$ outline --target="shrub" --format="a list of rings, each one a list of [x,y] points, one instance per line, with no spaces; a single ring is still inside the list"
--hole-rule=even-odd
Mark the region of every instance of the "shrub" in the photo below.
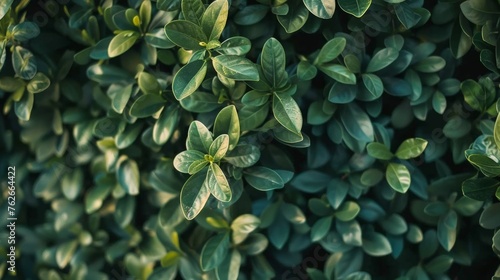
[[[208,279],[468,279],[478,275],[500,279],[497,256],[500,252],[500,126],[498,28],[500,2],[487,0],[443,0],[432,3],[416,0],[314,0],[202,1],[198,0],[56,1],[3,0],[0,6],[0,98],[4,114],[0,126],[1,168],[8,177],[2,183],[2,219],[16,217],[16,244],[9,243],[10,228],[2,228],[2,275],[33,279]],[[16,257],[15,274],[9,262],[13,244]]]

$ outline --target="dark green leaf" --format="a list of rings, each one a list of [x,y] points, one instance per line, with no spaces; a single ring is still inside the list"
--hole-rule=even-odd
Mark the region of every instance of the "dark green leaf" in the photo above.
[[[342,10],[354,16],[359,18],[363,16],[370,6],[372,1],[370,0],[338,0],[338,3]]]
[[[283,87],[286,83],[287,77],[288,76],[285,70],[286,63],[285,52],[279,41],[274,38],[269,38],[266,42],[263,47],[260,58],[262,70],[265,78],[269,83],[272,87],[277,88]]]
[[[317,65],[333,61],[335,59],[344,51],[347,42],[345,38],[341,37],[337,37],[330,40],[322,47],[313,64]]]
[[[201,267],[204,271],[209,271],[213,269],[218,267],[224,260],[229,250],[228,251],[230,244],[229,233],[221,233],[211,238],[207,241],[203,247],[200,257],[200,261]]]
[[[368,255],[377,257],[378,256],[384,256],[389,254],[392,252],[392,248],[387,237],[379,233],[372,232],[370,233],[363,233],[363,243],[362,248]]]
[[[175,96],[177,100],[181,100],[189,96],[195,92],[199,88],[205,77],[207,70],[207,63],[202,60],[197,60],[188,63],[179,70],[176,74],[173,80],[172,85],[172,89]]]
[[[119,160],[119,162],[116,173],[117,179],[120,184],[125,191],[130,195],[139,195],[140,177],[139,169],[137,164],[133,159],[123,158],[123,160]]]
[[[160,96],[162,95],[156,94],[145,94],[137,99],[133,104],[130,109],[130,115],[135,117],[140,118],[148,117],[154,114],[164,107],[167,101]]]
[[[308,10],[314,15],[319,18],[324,19],[328,19],[332,18],[335,11],[335,1],[321,0],[304,0],[304,3]]]
[[[336,64],[321,64],[323,65],[319,65],[319,69],[324,73],[335,80],[339,82],[344,84],[355,85],[357,80],[355,75],[349,69],[342,65]]]
[[[396,49],[392,48],[385,48],[374,54],[374,55],[371,59],[366,68],[366,72],[375,72],[385,68],[397,59],[399,55],[399,53]]]
[[[202,28],[190,21],[184,20],[176,20],[169,23],[165,26],[165,32],[169,40],[175,44],[187,50],[196,50],[204,48],[199,44],[203,42],[207,43],[209,41],[206,35],[203,31]]]
[[[271,169],[266,167],[257,166],[255,167],[248,168],[244,170],[244,177],[249,184],[253,187],[257,189],[257,190],[266,191],[283,188],[284,184],[282,178],[275,171]]]
[[[195,218],[201,211],[205,205],[210,195],[210,192],[207,185],[204,183],[208,171],[203,171],[197,173],[193,175],[187,180],[183,186],[180,194],[181,208],[184,215],[186,219],[191,220]]]
[[[494,196],[496,191],[500,185],[500,181],[497,180],[497,179],[485,177],[487,178],[473,178],[466,180],[462,183],[462,190],[464,195],[472,199],[480,201],[485,201],[489,199]]]

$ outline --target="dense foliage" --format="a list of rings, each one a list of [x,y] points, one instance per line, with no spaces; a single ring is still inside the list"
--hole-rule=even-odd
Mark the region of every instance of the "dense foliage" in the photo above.
[[[5,180],[8,166],[15,166],[17,278],[22,279],[198,279],[451,279],[500,278],[500,93],[500,1],[490,0],[364,0],[150,0],[52,0],[46,1],[0,0],[0,103],[4,114],[0,123],[1,219],[7,221],[8,199],[14,184]],[[0,276],[13,276],[6,268],[8,228],[1,227]]]

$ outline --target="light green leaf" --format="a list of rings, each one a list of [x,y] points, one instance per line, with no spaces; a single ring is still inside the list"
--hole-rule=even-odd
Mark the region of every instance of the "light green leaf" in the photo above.
[[[223,134],[227,134],[229,137],[229,146],[228,151],[233,150],[236,146],[239,140],[240,134],[240,124],[238,114],[234,105],[229,105],[222,109],[218,114],[215,120],[213,130],[215,138]]]
[[[428,143],[427,140],[420,138],[409,138],[411,139],[406,139],[398,148],[395,155],[400,159],[404,159],[405,160],[417,157],[422,154],[426,147]]]
[[[138,195],[139,193],[140,179],[140,175],[138,166],[135,160],[129,159],[125,157],[127,156],[122,156],[119,160],[118,166],[116,172],[117,179],[119,183],[126,192],[130,195]]]
[[[114,36],[110,43],[108,47],[108,56],[111,58],[116,57],[124,53],[131,48],[140,37],[140,33],[133,31],[123,31],[118,34]]]
[[[202,123],[198,121],[195,121],[190,124],[188,131],[188,136],[186,142],[186,146],[188,150],[196,150],[205,153],[205,154],[209,152],[210,145],[212,144],[213,140],[212,136],[210,132],[206,126]]]
[[[186,150],[176,155],[173,162],[174,167],[180,172],[184,173],[188,173],[189,171],[189,167],[196,161],[204,159],[204,155],[202,152],[195,150]]]
[[[232,239],[234,244],[239,244],[245,240],[249,234],[258,228],[261,222],[259,218],[253,215],[249,214],[244,214],[239,216],[233,221],[231,225],[232,235]]]
[[[319,18],[324,19],[328,19],[332,18],[335,11],[336,5],[335,1],[321,0],[303,0],[304,3],[308,10],[314,15]]]
[[[229,146],[229,136],[226,134],[222,134],[217,137],[214,140],[211,144],[209,148],[209,155],[213,157],[213,161],[217,162],[221,160],[224,157],[228,150]]]
[[[201,25],[203,30],[209,41],[219,39],[223,30],[225,26],[228,15],[228,10],[229,8],[227,0],[216,0],[209,5],[203,14],[201,21]]]
[[[0,21],[5,16],[10,9],[11,6],[13,2],[13,0],[5,0],[0,2]]]
[[[295,134],[300,135],[303,122],[302,115],[300,109],[295,101],[291,96],[283,94],[273,94],[273,103],[272,108],[274,116],[279,123],[284,127],[291,132]]]
[[[396,191],[402,193],[406,193],[410,186],[411,182],[410,172],[405,165],[397,163],[389,163],[386,170],[386,177],[387,181],[392,188]]]
[[[430,56],[415,64],[413,67],[414,70],[424,73],[434,73],[439,71],[443,69],[446,65],[446,61],[444,58],[437,56]]]
[[[223,202],[227,202],[231,200],[232,196],[232,192],[228,182],[225,175],[217,163],[212,163],[209,168],[205,182],[207,185],[210,192],[216,199]]]
[[[232,79],[238,81],[259,81],[259,73],[257,69],[256,65],[249,60],[245,58],[239,56],[231,55],[220,55],[212,58],[214,69],[221,75],[227,78]]]

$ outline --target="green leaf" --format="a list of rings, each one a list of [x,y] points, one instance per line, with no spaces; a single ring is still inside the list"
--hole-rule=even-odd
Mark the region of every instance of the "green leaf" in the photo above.
[[[359,18],[363,16],[370,6],[372,1],[370,0],[337,0],[339,5],[343,11],[356,17]]]
[[[283,87],[286,83],[288,75],[285,70],[286,62],[285,52],[282,46],[279,41],[274,38],[269,38],[266,42],[263,47],[260,58],[263,73],[265,78],[273,88],[278,88]]]
[[[387,147],[387,146],[379,142],[372,142],[367,145],[367,153],[371,156],[377,159],[384,160],[389,160],[393,158],[394,154]]]
[[[176,129],[180,119],[180,108],[176,105],[171,105],[165,108],[153,127],[153,139],[157,145],[161,145],[165,144],[170,138],[174,133],[175,129]]]
[[[335,104],[345,104],[350,103],[355,99],[358,92],[358,88],[354,85],[350,85],[337,82],[334,82],[331,87],[328,93],[328,101]]]
[[[116,57],[124,53],[131,48],[140,37],[140,33],[133,31],[123,31],[118,34],[114,36],[110,43],[108,47],[108,56],[111,58]]]
[[[217,267],[222,263],[226,256],[229,250],[230,242],[229,233],[225,232],[227,233],[222,233],[215,236],[211,238],[207,241],[203,247],[200,257],[200,261],[201,267],[204,271],[209,271]]]
[[[232,79],[238,81],[259,81],[259,73],[257,69],[256,65],[249,60],[245,58],[239,56],[231,55],[220,55],[212,58],[213,66],[217,73],[227,78]]]
[[[182,14],[184,18],[185,19],[192,22],[197,25],[200,25],[202,17],[205,11],[204,3],[200,0],[182,0],[181,3],[181,8]]]
[[[16,115],[20,120],[26,121],[30,120],[30,118],[33,106],[34,100],[34,96],[33,94],[29,92],[25,92],[22,97],[19,101],[15,103],[14,107]]]
[[[197,60],[188,63],[179,70],[174,77],[172,84],[172,89],[176,99],[181,100],[189,96],[195,92],[200,86],[204,79],[207,72],[207,63],[202,60]]]
[[[446,255],[440,255],[434,258],[424,265],[425,270],[429,273],[435,275],[441,275],[446,272],[450,268],[454,261],[453,257]]]
[[[335,212],[335,217],[341,221],[346,222],[353,220],[359,213],[360,211],[360,207],[356,202],[350,201],[345,201]]]
[[[277,17],[278,21],[287,33],[293,33],[297,31],[303,27],[307,20],[309,15],[308,9],[303,5],[302,5],[301,1],[295,1],[295,3],[290,3],[288,13],[285,15],[278,15]]]
[[[397,163],[389,163],[386,170],[386,177],[387,181],[392,188],[396,191],[402,193],[406,193],[410,186],[411,182],[410,172],[405,165]]]
[[[432,105],[435,111],[439,114],[443,114],[446,108],[447,104],[446,98],[443,93],[442,93],[439,91],[435,91],[432,98]]]
[[[379,233],[374,232],[368,233],[363,233],[363,243],[362,248],[368,255],[376,257],[388,255],[392,252],[392,248],[390,243],[388,239],[383,235]]]
[[[55,257],[57,264],[60,269],[65,268],[73,257],[75,252],[78,247],[78,241],[76,240],[72,240],[74,241],[69,241],[61,244],[57,246]]]
[[[300,208],[296,205],[289,203],[283,203],[281,206],[281,211],[283,215],[290,223],[295,224],[302,224],[306,222],[306,218],[304,214]]]
[[[139,118],[143,118],[151,116],[157,112],[164,107],[167,101],[159,94],[145,94],[138,98],[133,104],[130,109],[130,115]]]
[[[258,228],[261,222],[259,218],[253,215],[249,214],[244,214],[239,216],[233,221],[231,225],[232,235],[232,239],[234,244],[239,244],[245,240],[249,234]]]
[[[244,25],[246,26],[255,24],[259,22],[265,17],[269,10],[269,6],[260,4],[248,4],[235,14],[233,19],[236,24],[240,25]]]
[[[381,227],[389,234],[396,235],[400,235],[406,233],[408,229],[407,223],[401,215],[395,213],[388,216],[382,220],[380,222]]]
[[[337,58],[344,50],[347,42],[345,38],[341,37],[336,37],[327,42],[326,43],[321,49],[315,59],[313,64],[316,65],[326,63],[331,61]]]
[[[368,115],[355,103],[350,103],[341,108],[340,114],[341,120],[343,124],[345,129],[351,136],[357,140],[366,142],[370,142],[374,140],[374,132],[372,123]]]
[[[14,26],[14,27],[11,32],[14,37],[14,39],[18,41],[23,42],[36,37],[38,36],[40,32],[40,28],[35,23],[31,22],[25,21]]]
[[[223,42],[222,42],[220,47],[216,49],[216,51],[222,54],[231,55],[236,55],[240,56],[244,55],[250,51],[251,47],[251,43],[249,39],[245,37],[237,36],[229,38],[228,39]]]
[[[181,207],[183,213],[187,220],[191,220],[195,218],[201,211],[205,205],[207,201],[210,196],[210,192],[207,185],[204,183],[207,175],[208,169],[204,171],[196,173],[189,178],[185,183],[182,188],[180,195]]]
[[[228,11],[229,7],[227,0],[216,0],[209,5],[206,10],[203,14],[201,22],[202,29],[209,41],[219,39],[223,30],[225,26],[228,15]]]
[[[495,143],[497,148],[500,149],[500,112],[497,116],[494,127],[494,131],[493,134]]]
[[[165,33],[169,40],[175,44],[187,50],[196,50],[204,48],[200,43],[204,42],[205,44],[209,41],[206,35],[201,27],[190,21],[184,20],[175,20],[168,23],[165,27]]]
[[[472,164],[481,170],[481,171],[485,176],[490,177],[495,177],[500,175],[500,164],[496,161],[489,157],[483,154],[472,154],[468,156],[467,155],[467,160]]]
[[[357,97],[359,100],[366,101],[372,101],[377,99],[383,94],[384,88],[382,81],[377,75],[372,74],[368,74],[364,73],[366,74],[362,74],[363,85],[366,90],[359,93]]]
[[[186,150],[176,155],[173,162],[174,167],[180,172],[184,173],[188,173],[189,171],[189,167],[196,161],[204,159],[205,154],[199,151],[195,150]]]
[[[495,203],[493,204],[492,204],[483,211],[480,217],[479,222],[482,227],[488,229],[495,229],[499,227],[500,227],[500,203]]]
[[[87,77],[91,80],[97,82],[101,85],[109,85],[115,83],[120,83],[125,81],[129,81],[132,77],[128,72],[121,68],[111,65],[105,65],[95,64],[87,68]]]
[[[210,192],[216,199],[223,202],[227,202],[231,200],[232,196],[232,192],[228,182],[225,175],[219,165],[215,163],[211,163],[209,168],[205,182],[207,185]]]
[[[486,178],[473,178],[466,180],[462,183],[462,190],[464,195],[472,199],[480,201],[486,201],[490,199],[490,198],[494,196],[496,191],[500,185],[500,183],[497,179],[485,177]]]
[[[438,222],[437,229],[437,235],[439,242],[445,250],[450,251],[453,247],[456,241],[458,217],[456,212],[451,209],[448,213],[440,217]]]
[[[414,11],[410,5],[405,2],[402,3],[394,5],[394,10],[398,19],[406,29],[409,29],[413,27],[418,24],[421,18],[421,15]]]
[[[408,159],[415,158],[421,155],[427,146],[428,143],[427,140],[420,138],[409,138],[411,139],[407,139],[401,143],[397,150],[395,155],[400,159],[406,160]]]
[[[331,64],[323,64],[318,66],[320,70],[321,71],[330,77],[339,82],[345,84],[351,85],[355,85],[357,80],[355,75],[349,69],[342,65],[330,63]]]
[[[15,46],[12,55],[12,62],[13,68],[17,76],[25,80],[30,80],[34,77],[37,72],[37,64],[34,56],[29,50],[24,48],[20,46]]]
[[[139,169],[137,164],[134,160],[126,158],[126,156],[121,156],[123,157],[117,161],[119,161],[118,166],[116,172],[117,179],[119,183],[126,192],[130,195],[139,195],[140,177]]]
[[[161,88],[159,83],[155,76],[146,72],[140,72],[138,76],[138,83],[139,87],[144,94],[160,94],[161,92]]]
[[[456,139],[466,136],[470,131],[472,127],[470,121],[466,120],[459,116],[453,116],[445,125],[443,128],[443,132],[445,136],[449,138]]]
[[[229,105],[222,109],[218,114],[215,120],[213,130],[215,138],[223,134],[227,134],[229,137],[229,146],[228,151],[233,150],[236,146],[239,140],[240,134],[240,124],[238,114],[234,105]]]
[[[385,68],[386,67],[392,63],[398,58],[399,54],[399,53],[396,49],[392,48],[388,47],[390,48],[385,48],[380,50],[376,53],[374,55],[371,59],[366,68],[366,72],[375,72]]]
[[[310,80],[317,76],[317,68],[309,62],[307,61],[300,61],[297,67],[297,75],[299,79],[304,80]]]
[[[328,183],[326,196],[328,201],[333,208],[333,209],[337,209],[343,202],[349,190],[350,185],[346,182],[336,178],[334,178]]]
[[[303,0],[304,4],[311,13],[317,17],[323,19],[328,19],[332,18],[335,11],[336,5],[335,1],[321,0]]]
[[[483,112],[489,107],[491,103],[493,103],[495,99],[495,95],[490,93],[491,92],[486,92],[480,84],[473,80],[468,79],[461,83],[460,87],[464,96],[465,102],[475,110]]]
[[[277,121],[284,127],[289,131],[300,136],[303,123],[302,115],[299,107],[295,100],[291,96],[283,94],[278,94],[274,93],[273,96],[273,102],[272,106],[273,114]]]
[[[254,166],[246,169],[243,171],[245,180],[253,187],[258,190],[264,191],[268,191],[276,189],[284,188],[284,183],[281,177],[273,170],[269,168],[265,167],[258,166]]]
[[[224,157],[224,160],[236,167],[244,168],[252,166],[260,159],[261,153],[258,147],[253,145],[245,144],[243,145],[238,145]]]
[[[433,73],[437,72],[441,70],[446,66],[446,62],[442,57],[436,56],[430,56],[420,61],[413,66],[413,69],[420,72],[425,73]]]
[[[208,153],[210,145],[212,144],[213,140],[212,136],[210,132],[206,126],[202,123],[198,121],[195,121],[190,124],[188,131],[188,136],[186,142],[186,146],[188,150],[196,150],[204,153]]]
[[[199,172],[205,168],[209,163],[205,158],[197,160],[196,160],[193,162],[191,164],[188,169],[188,173],[191,175],[195,174]]]
[[[217,137],[214,140],[211,144],[209,148],[209,155],[213,157],[213,161],[217,162],[221,160],[224,157],[228,150],[229,146],[229,136],[226,134],[222,134]]]
[[[241,253],[236,249],[232,249],[223,261],[216,269],[217,279],[220,280],[237,280],[239,274],[240,268],[242,261]]]
[[[13,2],[13,0],[6,0],[1,2],[0,3],[0,20],[4,18],[4,17],[10,9],[11,6]]]
[[[332,216],[328,216],[326,217],[321,218],[317,221],[316,221],[311,229],[310,237],[312,242],[316,242],[324,238],[328,233],[331,227],[332,221],[333,221],[333,217]]]

